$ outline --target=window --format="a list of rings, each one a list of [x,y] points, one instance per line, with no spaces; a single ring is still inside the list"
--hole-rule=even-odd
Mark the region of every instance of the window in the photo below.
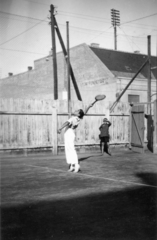
[[[128,95],[128,101],[129,103],[134,102],[140,102],[140,100],[139,95]]]

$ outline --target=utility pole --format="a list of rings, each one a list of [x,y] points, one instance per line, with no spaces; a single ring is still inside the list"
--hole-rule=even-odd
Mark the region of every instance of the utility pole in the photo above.
[[[55,26],[57,27],[55,28],[58,36],[58,38],[60,42],[63,52],[63,53],[65,57],[66,63],[67,61],[67,52],[65,47],[64,44],[59,28],[56,20],[54,16]],[[82,101],[82,98],[77,84],[74,74],[73,70],[71,66],[71,63],[70,65],[70,73],[73,84],[78,98],[78,100]]]
[[[120,24],[120,12],[118,10],[112,9],[111,10],[111,21],[112,25],[114,28],[114,49],[117,50],[117,26],[121,25]]]
[[[148,41],[148,73],[147,88],[147,103],[148,101],[147,108],[147,114],[150,115],[151,115],[151,37],[150,35],[147,37]]]
[[[51,26],[52,42],[52,54],[53,66],[53,70],[54,86],[54,100],[57,100],[58,98],[58,84],[57,69],[56,53],[56,47],[55,32],[55,28],[54,13],[54,6],[52,5],[50,5],[51,21]]]
[[[68,109],[69,117],[71,117],[71,98],[70,83],[70,60],[69,45],[69,22],[66,22],[67,32],[67,74],[68,90]]]

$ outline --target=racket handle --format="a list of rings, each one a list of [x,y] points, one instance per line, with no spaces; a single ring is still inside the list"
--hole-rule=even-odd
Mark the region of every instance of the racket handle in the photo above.
[[[89,105],[85,111],[84,115],[85,114],[86,115],[90,107],[92,107],[97,101],[96,99],[94,102]]]
[[[92,103],[90,104],[93,105],[98,101],[96,100]]]

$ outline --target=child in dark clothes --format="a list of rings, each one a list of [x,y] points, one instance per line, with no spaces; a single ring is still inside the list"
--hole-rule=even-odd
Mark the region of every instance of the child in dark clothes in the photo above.
[[[100,146],[102,154],[104,154],[104,150],[106,149],[106,151],[110,156],[111,154],[109,148],[109,127],[111,126],[111,122],[106,118],[103,119],[103,124],[99,127],[100,133]]]

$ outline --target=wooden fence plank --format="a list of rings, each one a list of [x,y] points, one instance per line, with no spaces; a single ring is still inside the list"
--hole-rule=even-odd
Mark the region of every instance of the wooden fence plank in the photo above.
[[[67,101],[60,100],[62,101],[27,99],[0,99],[0,125],[2,129],[0,136],[0,149],[9,148],[19,148],[26,147],[30,148],[35,147],[48,147],[52,146],[55,141],[53,137],[59,127],[68,119],[67,110]],[[104,117],[108,114],[109,104],[106,103],[106,101],[100,101],[95,104],[89,111],[87,116],[85,116],[80,125],[76,130],[76,145],[82,145],[99,144],[99,128],[102,123]],[[120,103],[116,106],[115,110],[110,117],[110,121],[112,122],[112,126],[110,127],[111,141],[112,144],[117,143],[125,143],[129,142],[129,119],[128,104]],[[88,103],[84,103],[80,101],[72,101],[72,112],[79,108],[86,109],[84,108],[90,104]],[[56,129],[54,131],[54,126],[52,123],[52,109],[56,108],[58,114],[55,124]],[[57,136],[58,138],[58,146],[63,146],[64,142],[63,133]],[[5,110],[6,112],[9,115],[5,115]],[[66,113],[62,116],[61,113]],[[56,150],[54,148],[54,153]]]

